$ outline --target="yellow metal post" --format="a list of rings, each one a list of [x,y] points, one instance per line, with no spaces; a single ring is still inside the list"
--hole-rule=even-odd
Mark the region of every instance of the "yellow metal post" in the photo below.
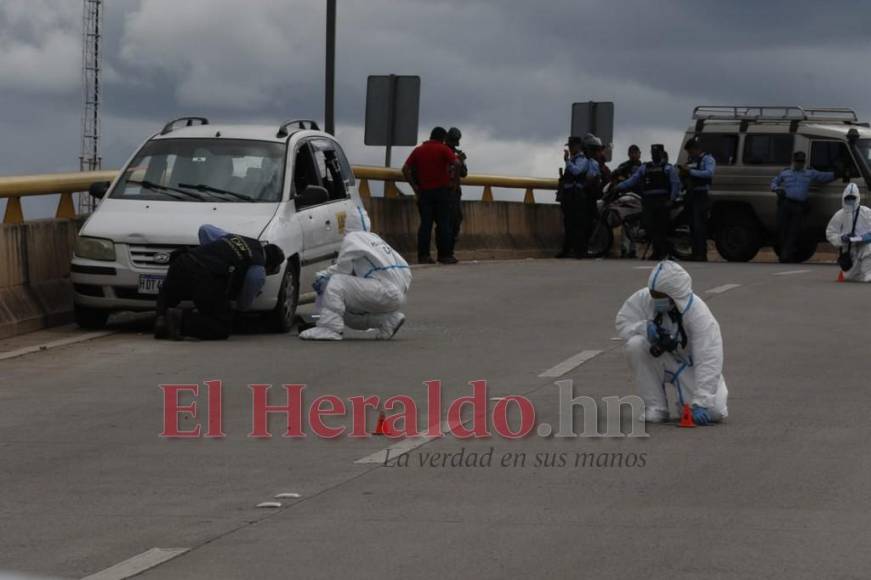
[[[60,198],[55,217],[58,219],[72,219],[76,217],[76,214],[71,193],[63,193]]]
[[[16,196],[7,198],[7,203],[3,223],[6,224],[18,224],[23,223],[23,212],[21,204],[20,197]]]
[[[493,202],[494,200],[491,186],[488,185],[484,187],[481,202]]]
[[[358,191],[361,199],[367,200],[371,197],[371,193],[368,179],[361,179],[359,185]]]
[[[385,197],[390,198],[400,198],[400,193],[394,181],[385,181]]]
[[[536,202],[534,196],[534,194],[533,189],[529,188],[525,191],[524,202],[526,204],[535,204]]]

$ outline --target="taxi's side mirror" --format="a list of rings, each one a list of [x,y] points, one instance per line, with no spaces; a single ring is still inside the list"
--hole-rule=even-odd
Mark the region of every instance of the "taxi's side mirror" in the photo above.
[[[323,204],[329,201],[329,193],[325,187],[313,185],[308,185],[301,194],[297,194],[294,198],[298,208],[302,207],[306,207]]]
[[[88,191],[89,195],[90,195],[96,199],[102,199],[106,194],[110,186],[110,182],[106,181],[102,181],[100,182],[96,182],[91,184]]]

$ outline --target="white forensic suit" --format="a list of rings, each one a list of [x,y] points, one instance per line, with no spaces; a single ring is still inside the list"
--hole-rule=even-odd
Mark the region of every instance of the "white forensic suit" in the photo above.
[[[859,187],[852,183],[847,185],[842,195],[843,208],[837,211],[831,219],[826,230],[826,236],[829,242],[836,248],[846,250],[849,244],[853,264],[852,268],[844,273],[844,280],[866,282],[871,281],[871,229],[871,208],[860,205]],[[855,197],[855,204],[851,206],[846,199],[848,196]],[[852,242],[843,240],[846,238],[854,238]],[[855,231],[853,226],[855,217]]]
[[[391,339],[404,323],[405,317],[400,311],[405,301],[412,279],[411,271],[405,259],[381,238],[370,231],[371,224],[364,208],[358,206],[355,211],[350,212],[346,221],[346,232],[336,263],[318,274],[315,286],[321,308],[317,326],[301,333],[300,338],[306,340],[340,340],[345,326],[357,330],[375,329],[377,339]]]
[[[623,305],[616,317],[616,326],[619,336],[626,341],[625,348],[639,394],[645,404],[645,420],[653,422],[666,421],[669,417],[666,387],[675,389],[674,398],[678,404],[685,403],[706,411],[710,421],[720,421],[728,415],[727,404],[728,391],[722,372],[724,359],[722,338],[719,325],[704,301],[693,293],[691,277],[680,265],[671,261],[662,261],[656,266],[650,276],[648,286],[634,293]],[[683,326],[685,341],[673,353],[666,352],[658,357],[653,356],[648,331],[649,323],[657,318],[650,289],[668,296],[673,303],[672,311],[661,316],[661,325],[680,339],[679,327]]]

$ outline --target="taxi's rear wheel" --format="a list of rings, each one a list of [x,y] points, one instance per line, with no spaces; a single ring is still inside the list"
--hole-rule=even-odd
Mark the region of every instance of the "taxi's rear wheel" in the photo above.
[[[266,323],[270,331],[276,333],[288,333],[293,326],[299,301],[299,280],[300,274],[299,265],[293,259],[286,266],[275,309],[266,315]]]
[[[78,305],[74,305],[74,315],[75,321],[80,328],[90,330],[102,330],[106,325],[111,311],[100,309],[96,309]]]

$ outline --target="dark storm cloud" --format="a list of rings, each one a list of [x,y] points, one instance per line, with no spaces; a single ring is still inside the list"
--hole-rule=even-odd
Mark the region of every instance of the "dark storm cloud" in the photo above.
[[[640,133],[684,131],[694,104],[810,103],[856,106],[866,118],[871,112],[864,100],[871,87],[866,71],[871,15],[867,2],[847,0],[826,3],[798,1],[739,2],[666,0],[605,2],[492,0],[339,0],[338,84],[337,109],[339,126],[359,140],[347,146],[364,157],[372,155],[359,143],[367,74],[420,74],[423,80],[421,132],[438,123],[472,127],[495,143],[514,144],[479,170],[512,172],[517,163],[504,155],[523,155],[523,145],[550,147],[567,132],[570,102],[594,99],[616,101],[619,145]],[[220,120],[253,121],[322,116],[324,6],[320,0],[184,0],[113,0],[106,5],[105,154],[108,165],[118,166],[145,135],[179,114],[202,113]],[[2,117],[0,121],[0,169],[7,173],[53,169],[77,158],[78,135],[52,139],[60,131],[76,131],[80,101],[77,70],[71,74],[68,44],[70,30],[77,31],[80,10],[69,11],[70,0],[5,0],[0,9],[0,47],[21,60],[0,62]],[[60,80],[49,84],[43,79],[51,73]]]

